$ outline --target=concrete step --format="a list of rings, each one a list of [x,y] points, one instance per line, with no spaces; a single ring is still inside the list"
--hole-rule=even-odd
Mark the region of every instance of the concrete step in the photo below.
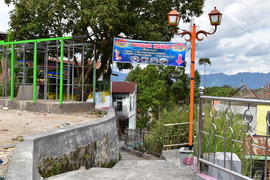
[[[88,170],[80,170],[69,172],[52,177],[45,180],[192,180],[192,171],[190,167],[186,167],[180,168],[180,162],[178,159],[178,153],[173,151],[167,152],[168,160],[146,160],[140,157],[138,157],[130,153],[121,150],[121,161],[116,164],[113,168],[92,168]]]
[[[140,157],[137,156],[125,151],[121,150],[120,155],[121,153],[121,160],[146,160],[144,158]]]

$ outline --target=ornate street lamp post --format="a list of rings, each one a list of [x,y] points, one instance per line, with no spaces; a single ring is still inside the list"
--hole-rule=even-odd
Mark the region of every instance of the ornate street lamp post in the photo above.
[[[197,27],[194,23],[191,31],[184,30],[181,32],[175,34],[180,35],[182,37],[188,34],[189,38],[184,40],[191,42],[191,56],[190,75],[190,101],[189,122],[189,147],[193,147],[193,130],[194,110],[194,88],[195,68],[195,46],[196,40],[201,41],[203,40],[203,36],[201,39],[199,36],[201,34],[205,35],[205,36],[214,34],[217,30],[217,26],[221,24],[222,14],[215,8],[207,15],[209,15],[210,23],[214,26],[214,30],[209,32],[202,30],[196,30]],[[168,24],[171,26],[178,26],[181,17],[180,13],[176,10],[172,10],[172,11],[168,13]]]

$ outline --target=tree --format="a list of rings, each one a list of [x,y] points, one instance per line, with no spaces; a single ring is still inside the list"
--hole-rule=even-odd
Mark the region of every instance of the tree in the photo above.
[[[152,1],[146,0],[44,0],[40,1],[34,0],[4,0],[8,4],[13,3],[16,7],[11,13],[11,19],[10,24],[16,39],[28,39],[61,36],[70,34],[75,35],[87,35],[87,41],[97,42],[97,56],[101,61],[101,66],[97,73],[98,78],[103,73],[111,62],[113,38],[119,36],[132,39],[168,41],[174,36],[174,30],[178,27],[169,27],[167,24],[167,14],[173,7],[180,11],[185,22],[188,22],[192,16],[198,16],[202,13],[202,9],[204,4],[204,0],[156,0]],[[86,72],[86,77],[85,82],[89,79],[91,72]],[[93,70],[90,68],[85,68],[89,71]],[[110,74],[110,69],[107,74]]]
[[[200,94],[199,90],[201,79],[199,72],[196,70],[195,71],[195,75],[194,82],[195,80],[194,85],[194,93],[195,99],[196,101],[198,96],[199,98],[199,92]]]
[[[145,128],[149,122],[149,114],[151,114],[154,120],[159,119],[159,113],[164,109],[169,109],[176,104],[187,102],[188,98],[188,78],[185,72],[184,68],[169,66],[165,67],[161,66],[148,65],[147,67],[143,69],[138,66],[128,74],[127,81],[132,82],[136,82],[138,87],[137,96],[137,106],[138,110],[137,123],[138,128]]]
[[[227,85],[222,86],[224,87],[218,87],[216,86],[212,87],[208,87],[206,88],[206,92],[205,94],[209,96],[216,96],[227,97],[231,97],[232,95],[235,91],[235,89]]]
[[[209,65],[211,65],[211,63],[210,58],[200,58],[199,61],[199,65],[204,65],[204,88],[206,88],[206,67],[207,63]]]

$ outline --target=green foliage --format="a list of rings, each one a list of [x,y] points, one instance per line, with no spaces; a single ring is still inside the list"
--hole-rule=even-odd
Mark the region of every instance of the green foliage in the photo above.
[[[226,118],[225,112],[220,112],[218,115],[215,109],[210,109],[211,105],[206,105],[204,111],[205,115],[204,124],[204,131],[210,133],[202,135],[202,148],[204,155],[210,154],[216,152],[226,152],[230,154],[230,152],[237,154],[241,161],[243,165],[242,173],[246,175],[249,173],[249,166],[251,165],[251,161],[247,159],[243,158],[243,155],[247,153],[242,143],[232,142],[232,139],[240,141],[244,141],[247,137],[246,133],[247,127],[246,123],[243,120],[243,116],[239,114],[232,116],[232,114],[228,112],[228,117],[232,117],[230,120]],[[224,137],[226,136],[226,141],[222,138],[216,137],[214,136],[216,135]],[[215,114],[214,118],[210,116],[210,111]],[[233,131],[233,134],[230,130],[229,127],[231,127]],[[197,142],[197,140],[194,141]]]
[[[111,160],[110,162],[106,163],[101,163],[100,167],[105,168],[111,168],[117,163],[118,163],[119,160]]]
[[[211,61],[210,58],[200,58],[198,63],[200,64],[198,65],[204,65],[204,87],[206,87],[206,65],[211,65]]]
[[[198,65],[208,65],[206,64],[211,65],[211,63],[210,58],[200,58],[198,63],[200,64]]]
[[[40,1],[34,0],[4,0],[8,4],[13,3],[16,7],[11,13],[11,19],[10,24],[16,39],[27,39],[47,37],[63,36],[67,34],[80,35],[88,35],[87,39],[91,41],[95,41],[99,42],[97,48],[97,57],[101,57],[102,63],[99,74],[107,67],[107,63],[111,60],[113,38],[119,36],[123,36],[127,38],[146,40],[162,40],[167,41],[171,39],[174,35],[173,29],[178,27],[169,27],[167,23],[167,14],[173,7],[180,11],[185,22],[190,21],[190,17],[194,16],[198,16],[202,14],[202,9],[204,4],[204,0],[194,0],[190,1],[182,0],[158,0],[154,1],[142,0],[44,0]]]
[[[161,114],[160,116],[160,120],[155,122],[149,131],[153,134],[146,135],[144,143],[145,147],[148,151],[158,153],[156,154],[161,154],[161,153],[163,149],[163,145],[186,143],[188,142],[188,124],[184,125],[170,126],[164,126],[164,124],[171,124],[178,123],[189,122],[189,106],[185,105],[180,107],[179,106],[175,106],[169,109],[164,109]],[[197,112],[195,112],[195,119],[197,119]]]
[[[147,127],[147,122],[150,120],[149,113],[152,115],[152,119],[157,120],[160,112],[166,107],[172,107],[176,104],[187,102],[188,98],[189,91],[188,86],[189,83],[188,78],[183,68],[168,66],[169,67],[160,66],[156,66],[150,65],[143,69],[138,66],[132,71],[128,74],[127,81],[132,82],[136,82],[138,87],[137,98],[138,117],[137,124],[138,128],[143,128]]]
[[[226,85],[222,87],[213,86],[215,87],[207,87],[205,90],[205,95],[210,96],[215,96],[228,97],[232,96],[233,92],[235,92],[235,89],[229,86]]]

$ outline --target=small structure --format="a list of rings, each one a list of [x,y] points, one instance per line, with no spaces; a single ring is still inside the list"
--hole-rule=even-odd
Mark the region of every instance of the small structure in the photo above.
[[[120,126],[122,131],[127,128],[130,129],[135,129],[136,127],[136,104],[137,84],[133,82],[112,82],[112,93],[113,105],[115,108],[117,112],[117,118],[118,116]]]
[[[258,90],[253,90],[248,88],[245,84],[239,88],[233,93],[232,97],[243,98],[253,99],[270,100],[270,83],[267,83],[264,87]]]
[[[0,31],[0,41],[2,41],[6,39],[7,35],[7,33],[5,32]]]
[[[266,170],[266,179],[270,179],[269,173],[270,163],[270,141],[269,137],[265,136],[256,135],[252,136],[252,140],[250,137],[246,139],[244,146],[244,147],[246,150],[245,160],[252,161],[252,167],[253,165],[252,172],[252,178],[257,179],[258,179],[265,176],[264,173],[265,168]]]

